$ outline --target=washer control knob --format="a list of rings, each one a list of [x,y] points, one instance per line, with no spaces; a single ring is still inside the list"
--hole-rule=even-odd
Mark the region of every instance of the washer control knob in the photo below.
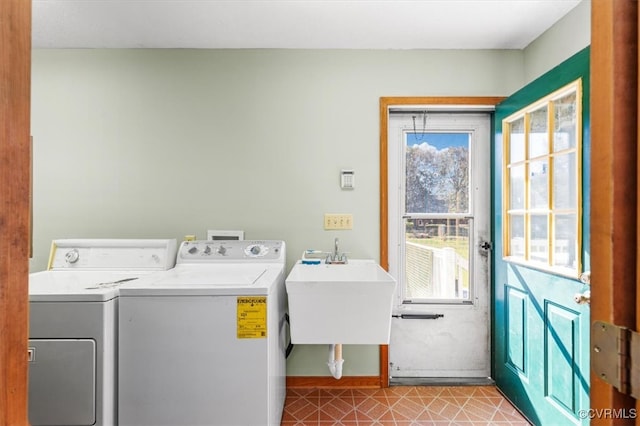
[[[259,244],[252,244],[245,247],[244,252],[247,257],[262,257],[268,254],[269,250],[268,247],[258,243]]]
[[[197,245],[196,247],[195,245],[193,246],[188,249],[188,253],[193,254],[197,253],[198,251]]]
[[[210,255],[212,250],[211,249],[211,248],[208,244],[203,251],[204,254],[206,255]]]
[[[220,255],[226,255],[227,251],[227,248],[226,248],[222,245],[221,244],[217,250],[217,253]]]
[[[79,253],[77,249],[73,249],[65,254],[65,261],[70,264],[76,263],[79,259],[80,254]]]

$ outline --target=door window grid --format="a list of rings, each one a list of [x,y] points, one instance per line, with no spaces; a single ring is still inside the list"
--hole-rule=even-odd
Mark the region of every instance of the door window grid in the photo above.
[[[577,80],[552,94],[506,118],[503,122],[503,143],[505,154],[503,196],[503,211],[506,224],[503,231],[505,260],[517,262],[576,278],[581,270],[581,167],[581,80]]]

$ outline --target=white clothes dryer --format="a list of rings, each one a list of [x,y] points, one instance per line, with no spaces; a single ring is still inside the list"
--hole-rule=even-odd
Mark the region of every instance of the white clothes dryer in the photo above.
[[[64,239],[53,241],[48,270],[30,274],[29,281],[30,312],[29,351],[29,418],[31,425],[88,425],[111,426],[117,423],[117,365],[117,316],[119,287],[137,280],[150,278],[175,266],[177,243],[175,239]]]
[[[285,243],[281,241],[195,241],[182,243],[178,251],[176,267],[157,280],[127,285],[120,290],[119,328],[119,426],[231,425],[280,425],[286,390],[285,355],[288,335],[285,323],[286,299],[284,283]]]

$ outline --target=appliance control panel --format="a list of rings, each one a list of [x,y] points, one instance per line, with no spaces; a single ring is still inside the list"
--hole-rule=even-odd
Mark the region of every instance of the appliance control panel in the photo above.
[[[285,262],[285,242],[277,240],[198,240],[196,241],[183,241],[178,251],[177,263],[203,263],[226,262]]]
[[[175,264],[177,245],[177,240],[173,239],[60,239],[52,241],[48,270],[165,270],[173,268]]]

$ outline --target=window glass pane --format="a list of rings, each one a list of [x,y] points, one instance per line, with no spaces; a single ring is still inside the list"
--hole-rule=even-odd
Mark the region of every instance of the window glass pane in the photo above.
[[[553,265],[574,268],[578,267],[577,260],[577,222],[575,213],[567,215],[557,215],[555,218],[555,227],[554,231],[555,237],[553,245],[554,250]]]
[[[406,219],[405,267],[405,298],[410,299],[469,299],[470,295],[469,282],[469,235],[470,225],[468,219],[456,218],[448,219]]]
[[[548,108],[546,106],[530,113],[529,153],[529,158],[531,159],[548,154],[549,150],[548,129]]]
[[[511,256],[524,258],[525,254],[525,223],[524,216],[520,215],[509,215],[509,224],[508,224],[510,232],[509,251],[509,255]]]
[[[548,158],[543,160],[537,161],[532,161],[529,166],[530,203],[530,209],[546,209],[549,207],[548,190]]]
[[[525,135],[524,116],[510,123],[509,128],[509,163],[524,161],[525,157]]]
[[[568,152],[570,153],[554,156],[553,181],[553,205],[554,209],[575,209],[577,205],[577,175],[576,152]]]
[[[554,108],[554,133],[553,148],[555,152],[562,150],[576,147],[577,134],[576,133],[577,123],[576,92],[573,92],[553,102]]]
[[[525,165],[510,167],[510,172],[509,176],[510,182],[510,202],[509,209],[525,209]]]
[[[531,215],[530,222],[531,229],[530,233],[531,237],[529,250],[530,260],[548,263],[549,259],[548,252],[548,215]]]
[[[467,213],[469,209],[469,133],[440,133],[426,132],[424,133],[408,133],[406,145],[405,209],[407,213]]]

